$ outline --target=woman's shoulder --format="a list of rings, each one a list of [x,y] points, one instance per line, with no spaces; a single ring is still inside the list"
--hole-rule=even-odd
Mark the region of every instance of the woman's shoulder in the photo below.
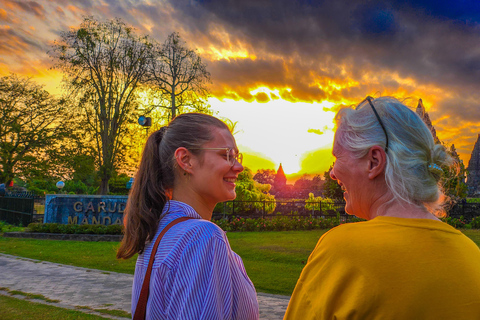
[[[182,236],[182,238],[189,238],[191,241],[212,239],[213,240],[220,240],[224,242],[226,241],[225,233],[219,226],[212,222],[207,220],[201,219],[189,219],[183,223],[183,228],[178,230]]]

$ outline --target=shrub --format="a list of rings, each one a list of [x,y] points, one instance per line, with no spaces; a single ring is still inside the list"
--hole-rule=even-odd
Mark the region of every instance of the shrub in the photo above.
[[[64,224],[48,223],[44,224],[40,223],[32,223],[27,226],[31,232],[48,233],[76,234],[102,234],[117,235],[122,234],[123,229],[123,225],[92,225]]]
[[[460,218],[447,217],[440,219],[444,222],[454,227],[455,228],[465,228],[466,224],[466,222],[463,216],[460,216]],[[471,227],[471,224],[470,225]]]
[[[341,224],[341,221],[337,218],[322,218],[306,217],[284,216],[276,216],[272,218],[263,218],[255,219],[234,217],[230,220],[224,219],[213,221],[225,231],[278,231],[301,230],[324,229],[329,229]],[[348,219],[353,222],[363,221],[360,218]]]

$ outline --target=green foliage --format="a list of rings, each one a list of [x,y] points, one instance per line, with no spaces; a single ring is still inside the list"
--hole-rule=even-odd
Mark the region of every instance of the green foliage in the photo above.
[[[253,179],[257,182],[261,184],[268,184],[273,185],[276,174],[275,170],[271,169],[259,169],[253,177]]]
[[[67,114],[68,101],[54,97],[44,90],[42,86],[37,84],[29,79],[12,74],[0,78],[0,183],[9,183],[16,175],[25,180],[30,180],[36,177],[60,177],[64,170],[62,153],[65,148],[67,138],[72,137],[71,129],[74,125],[71,115]]]
[[[93,153],[91,154],[78,154],[72,157],[71,160],[72,161],[71,165],[73,169],[73,175],[72,180],[81,182],[85,185],[90,187],[96,185],[95,162],[95,158],[93,154],[94,152],[93,150],[89,150],[89,153]]]
[[[23,227],[16,226],[9,224],[8,223],[4,221],[0,221],[0,232],[23,232],[25,228]]]
[[[90,186],[86,185],[83,181],[79,180],[69,180],[65,181],[65,187],[61,191],[70,194],[96,194],[98,189],[98,186]]]
[[[45,233],[75,234],[101,234],[118,235],[122,234],[123,229],[123,225],[88,225],[68,224],[46,223],[47,224],[39,223],[32,223],[28,225],[28,229],[32,232]]]
[[[343,200],[343,191],[338,183],[330,177],[330,172],[333,168],[333,164],[329,169],[329,170],[324,173],[324,177],[325,179],[323,195],[327,198],[333,199],[336,200]]]
[[[58,192],[58,188],[56,186],[56,182],[52,180],[41,180],[35,179],[27,184],[27,190],[34,193],[37,196],[43,196],[46,194],[54,194]]]
[[[480,216],[476,216],[478,217],[474,217],[471,221],[470,224],[471,228],[476,229],[480,229]]]
[[[318,197],[314,197],[314,193],[309,193],[309,197],[305,202],[305,209],[309,210],[322,211],[335,211],[335,209],[334,200],[328,198]]]
[[[480,203],[480,198],[466,198],[467,203]]]
[[[460,216],[460,218],[447,217],[440,219],[444,222],[456,228],[471,228],[472,225],[470,223],[467,227],[467,224],[463,216]]]
[[[249,168],[245,167],[243,172],[239,174],[236,184],[235,212],[248,212],[254,210],[264,210],[264,205],[263,201],[265,201],[265,214],[273,213],[276,205],[274,196],[268,193],[271,187],[269,184],[261,184],[253,180],[253,176],[252,172]],[[218,203],[214,211],[219,212],[223,212],[225,209],[227,214],[232,213],[232,202]],[[241,201],[253,201],[251,202],[239,202]]]
[[[127,174],[119,174],[121,175],[116,175],[111,178],[109,183],[110,189],[110,193],[108,194],[117,195],[128,195],[129,190],[126,187],[127,182],[131,179],[130,178]]]

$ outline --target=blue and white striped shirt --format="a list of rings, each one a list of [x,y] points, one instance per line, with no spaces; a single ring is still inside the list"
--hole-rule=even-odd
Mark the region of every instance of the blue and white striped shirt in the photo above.
[[[132,292],[132,317],[133,317],[155,240],[166,225],[175,219],[184,216],[196,218],[179,223],[167,231],[160,243],[154,261],[150,280],[149,297],[147,304],[146,319],[259,319],[258,305],[255,288],[247,275],[240,257],[232,251],[224,231],[212,222],[202,219],[198,213],[191,207],[184,203],[172,200],[167,203],[164,209],[165,216],[161,220],[155,237],[152,242],[146,245],[145,250],[137,259]]]

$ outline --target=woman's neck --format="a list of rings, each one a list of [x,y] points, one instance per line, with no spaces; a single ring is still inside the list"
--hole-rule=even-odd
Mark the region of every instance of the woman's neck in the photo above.
[[[190,192],[190,190],[177,190],[174,187],[172,194],[172,200],[179,201],[187,204],[191,206],[203,219],[207,220],[211,220],[213,210],[215,206],[208,205],[203,199],[194,193]]]
[[[408,203],[395,201],[390,204],[386,204],[384,201],[384,205],[372,205],[370,212],[370,218],[372,219],[378,216],[384,216],[404,218],[423,219],[440,220],[435,216],[425,209]]]

